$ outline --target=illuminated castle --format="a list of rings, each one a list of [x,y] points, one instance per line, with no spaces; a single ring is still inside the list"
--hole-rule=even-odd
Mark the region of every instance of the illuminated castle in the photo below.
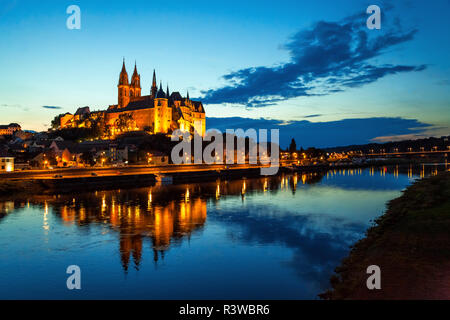
[[[149,95],[141,95],[140,75],[135,64],[134,70],[130,83],[124,62],[119,76],[118,91],[118,104],[114,105],[110,105],[106,111],[99,111],[91,112],[88,107],[78,109],[74,115],[69,113],[61,116],[58,122],[60,128],[81,127],[87,127],[94,121],[103,120],[112,135],[123,133],[121,132],[143,130],[152,133],[169,133],[176,129],[199,134],[203,136],[205,132],[205,111],[201,102],[191,100],[188,92],[187,97],[183,98],[179,92],[170,93],[168,86],[165,92],[162,88],[162,82],[158,90],[155,70],[153,73],[153,80]]]

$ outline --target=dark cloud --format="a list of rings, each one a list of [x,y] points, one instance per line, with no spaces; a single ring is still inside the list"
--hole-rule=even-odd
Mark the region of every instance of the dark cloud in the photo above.
[[[59,110],[63,108],[59,106],[42,106],[42,108],[48,109],[52,109]]]
[[[227,129],[236,129],[241,128],[245,130],[250,128],[259,129],[280,129],[280,143],[281,147],[286,148],[289,144],[292,138],[296,138],[297,146],[308,147],[330,147],[354,144],[365,144],[375,141],[379,137],[392,137],[404,135],[420,134],[433,127],[432,125],[421,122],[415,119],[393,118],[382,117],[376,118],[348,119],[326,122],[311,122],[307,120],[291,121],[287,122],[279,120],[267,119],[255,119],[236,117],[230,118],[208,118],[206,122],[209,129],[215,128],[223,132]]]
[[[314,114],[310,115],[304,116],[304,118],[313,118],[322,116],[322,114]]]
[[[227,74],[221,77],[229,83],[221,88],[203,91],[203,102],[211,104],[231,103],[242,104],[248,107],[260,107],[273,104],[279,101],[302,96],[324,95],[371,83],[385,76],[403,72],[420,71],[426,69],[425,65],[414,66],[410,65],[374,64],[372,60],[382,55],[394,46],[412,40],[416,34],[417,30],[403,32],[399,22],[395,20],[389,28],[384,20],[383,30],[374,32],[367,29],[366,24],[367,14],[358,14],[344,19],[338,22],[318,21],[310,29],[298,31],[281,47],[289,52],[291,58],[289,62],[276,66],[269,67],[263,66],[246,68]]]

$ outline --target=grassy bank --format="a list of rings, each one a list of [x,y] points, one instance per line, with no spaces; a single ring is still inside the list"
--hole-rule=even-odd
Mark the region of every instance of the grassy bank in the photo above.
[[[417,182],[405,190],[402,196],[389,202],[387,212],[375,221],[375,225],[368,230],[365,238],[356,243],[353,247],[349,255],[336,270],[336,274],[330,279],[332,289],[318,296],[324,299],[450,299],[450,172],[445,172],[433,177],[427,178]],[[369,265],[378,265],[381,270],[381,290],[367,290],[366,281],[370,275],[365,272]]]

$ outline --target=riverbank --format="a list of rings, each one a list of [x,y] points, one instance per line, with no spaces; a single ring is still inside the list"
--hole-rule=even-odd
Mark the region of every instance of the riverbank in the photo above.
[[[0,199],[17,195],[62,194],[83,191],[92,191],[151,186],[163,177],[168,177],[171,183],[202,182],[217,180],[228,180],[255,177],[261,176],[261,166],[233,165],[228,166],[220,165],[183,165],[179,166],[172,165],[168,166],[155,166],[151,167],[141,166],[136,166],[117,168],[84,168],[31,171],[22,171],[0,175]],[[387,168],[390,163],[383,161],[361,164],[351,164],[336,166],[326,164],[306,165],[299,166],[283,164],[277,174],[308,173],[319,173],[324,174],[328,171],[360,169],[382,167]],[[406,165],[407,163],[397,163],[393,162],[397,165]],[[398,175],[398,166],[395,170]]]
[[[344,299],[450,299],[450,172],[444,172],[439,175],[421,180],[406,189],[402,196],[389,202],[386,213],[375,221],[375,225],[368,230],[365,238],[356,243],[353,247],[349,255],[336,270],[330,281],[332,289],[319,295],[323,299],[339,300]],[[381,270],[381,290],[367,290],[366,281],[370,275],[365,272],[369,265],[378,265]]]
[[[127,168],[122,168],[120,172],[114,172],[107,174],[103,172],[92,174],[94,171],[81,175],[77,171],[76,174],[69,175],[67,171],[60,170],[54,177],[33,178],[25,177],[21,179],[17,178],[8,178],[0,179],[0,198],[9,198],[15,196],[49,194],[64,194],[82,191],[92,191],[151,186],[158,182],[158,177],[166,177],[170,181],[161,183],[178,183],[212,181],[219,179],[224,180],[241,179],[247,177],[259,177],[261,173],[260,167],[224,169],[219,167],[208,170],[192,167],[188,171],[176,170],[176,167],[171,167],[171,172],[158,172],[158,170],[152,170],[155,173],[130,171],[134,169],[132,168],[128,173]]]
[[[34,180],[11,180],[5,179],[0,181],[0,198],[7,196],[13,195],[36,194],[42,193],[46,190],[45,186],[38,181]]]

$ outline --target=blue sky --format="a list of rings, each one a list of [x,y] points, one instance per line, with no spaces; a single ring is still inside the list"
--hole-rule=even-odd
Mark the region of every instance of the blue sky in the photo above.
[[[168,83],[172,91],[187,92],[204,101],[208,117],[264,118],[271,127],[274,119],[283,124],[306,121],[317,135],[317,128],[328,128],[316,145],[326,145],[333,128],[348,128],[339,143],[352,144],[357,140],[365,141],[450,134],[450,63],[448,58],[450,50],[449,26],[446,15],[450,12],[450,0],[424,1],[348,1],[344,0],[292,1],[107,1],[60,1],[0,0],[0,71],[0,97],[1,123],[18,122],[26,129],[44,130],[55,115],[64,112],[74,112],[77,107],[89,105],[92,109],[103,109],[117,101],[117,82],[123,56],[130,74],[136,59],[144,93],[148,95],[153,67],[157,72],[158,80]],[[382,30],[365,29],[366,9],[371,3],[382,8]],[[67,30],[66,25],[66,9],[71,3],[81,7],[81,30]],[[367,126],[380,125],[371,118],[383,118],[383,128],[369,131],[374,135],[360,134],[361,126],[347,127],[348,119],[367,120]],[[351,131],[357,139],[351,139]]]

